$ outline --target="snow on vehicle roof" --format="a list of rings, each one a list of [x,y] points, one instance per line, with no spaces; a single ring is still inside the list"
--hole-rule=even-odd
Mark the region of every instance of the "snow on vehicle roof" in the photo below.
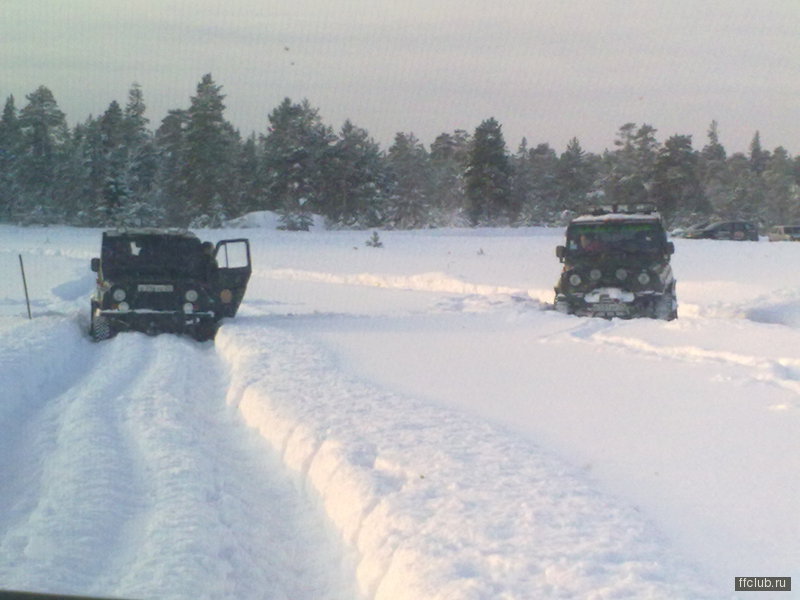
[[[594,215],[588,214],[577,217],[570,222],[573,223],[604,223],[612,221],[620,222],[631,221],[646,221],[659,222],[661,219],[659,213],[639,214],[615,213],[605,213],[607,214]]]
[[[198,238],[195,234],[189,230],[178,228],[159,228],[151,227],[149,228],[121,228],[105,231],[104,235],[111,237],[134,236],[171,236],[189,238]]]

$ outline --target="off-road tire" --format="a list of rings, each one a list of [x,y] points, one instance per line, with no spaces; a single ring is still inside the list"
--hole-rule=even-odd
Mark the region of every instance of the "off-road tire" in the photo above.
[[[218,324],[214,322],[200,322],[195,325],[192,332],[192,336],[196,341],[201,342],[212,340],[215,338],[218,328]]]
[[[554,301],[554,310],[562,314],[569,315],[574,313],[569,303],[566,299],[560,298]]]
[[[673,291],[663,295],[655,301],[653,308],[653,317],[657,319],[669,321],[677,319],[677,299]]]
[[[94,341],[101,341],[112,338],[116,334],[110,321],[107,317],[99,316],[95,316],[93,311],[91,318],[90,335]]]

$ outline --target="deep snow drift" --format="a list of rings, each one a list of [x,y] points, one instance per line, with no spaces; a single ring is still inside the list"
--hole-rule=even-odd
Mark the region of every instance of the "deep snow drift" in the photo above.
[[[198,232],[205,240],[247,235],[253,246],[254,275],[238,317],[224,324],[214,344],[129,333],[96,345],[85,337],[93,277],[87,263],[99,250],[99,230],[0,227],[0,471],[0,587],[147,598],[731,598],[734,576],[800,576],[798,392],[800,384],[800,244],[675,240],[680,318],[674,322],[580,319],[547,310],[560,266],[553,252],[563,232],[543,229],[380,232],[383,249],[364,246],[371,232],[286,233],[267,228]],[[19,254],[24,258],[35,319],[27,321],[19,271]]]

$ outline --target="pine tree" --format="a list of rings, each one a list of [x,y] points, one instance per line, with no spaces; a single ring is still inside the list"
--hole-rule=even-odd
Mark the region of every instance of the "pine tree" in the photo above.
[[[335,137],[329,127],[323,124],[317,110],[311,107],[307,100],[294,105],[288,97],[269,116],[270,129],[263,139],[263,160],[261,178],[264,187],[265,199],[264,208],[278,211],[283,228],[290,230],[308,230],[312,223],[312,214],[324,214],[324,164],[329,155]]]
[[[186,127],[184,136],[183,167],[182,178],[185,183],[185,205],[196,226],[220,226],[223,219],[225,208],[236,199],[236,167],[235,160],[240,142],[238,133],[224,118],[224,96],[221,92],[221,86],[214,83],[211,74],[206,74],[201,79],[186,115]]]
[[[242,144],[237,161],[238,197],[230,208],[231,216],[240,216],[248,212],[259,210],[259,167],[261,158],[255,133],[253,133]]]
[[[649,125],[645,124],[637,128],[636,123],[627,123],[620,127],[615,145],[617,150],[605,153],[603,185],[605,198],[611,203],[626,204],[635,204],[648,201],[650,188],[653,182],[654,166],[659,145],[655,137],[656,129]]]
[[[101,118],[94,119],[89,117],[85,122],[75,128],[73,153],[78,153],[81,171],[79,176],[83,181],[83,186],[85,190],[85,198],[77,205],[78,213],[77,219],[79,223],[97,226],[111,226],[110,217],[104,209],[103,193],[106,180],[107,168],[107,155],[100,124]]]
[[[510,190],[511,174],[510,164],[500,124],[492,117],[481,123],[475,130],[465,175],[469,217],[472,225],[499,225],[508,224],[515,221],[517,217],[512,207]]]
[[[708,142],[701,151],[699,157],[698,169],[704,193],[714,214],[721,214],[727,211],[723,208],[730,202],[731,192],[731,187],[726,150],[719,140],[718,125],[716,121],[712,121],[708,131]]]
[[[763,177],[752,168],[751,158],[741,153],[736,153],[727,160],[731,180],[729,202],[721,208],[722,212],[717,215],[724,220],[744,220],[757,221],[764,208],[766,193]]]
[[[19,177],[18,171],[20,154],[22,150],[22,134],[14,99],[13,94],[7,98],[0,121],[0,221],[11,221],[14,215],[19,209],[18,205],[19,191],[18,181]]]
[[[377,231],[373,231],[372,235],[369,239],[365,241],[365,245],[369,247],[382,248],[383,244]]]
[[[152,136],[147,130],[140,90],[135,86],[132,90],[128,106],[124,110],[114,100],[100,118],[88,120],[75,128],[74,141],[70,153],[70,173],[72,184],[72,221],[78,224],[108,226],[135,226],[156,225],[162,223],[161,212],[155,205],[154,184],[158,162]]]
[[[127,148],[124,144],[123,131],[123,116],[122,109],[116,101],[112,101],[108,108],[99,121],[102,157],[102,179],[100,197],[100,203],[97,209],[102,225],[121,225],[121,216],[131,192],[128,187],[126,170],[127,162]]]
[[[787,151],[783,147],[778,147],[773,151],[764,171],[763,176],[765,195],[764,209],[759,215],[759,221],[764,224],[775,225],[800,223],[800,187],[795,180],[794,173],[794,165]]]
[[[21,213],[17,216],[25,221],[50,223],[64,222],[63,206],[59,205],[58,179],[62,172],[64,152],[69,140],[69,133],[64,114],[59,108],[51,91],[43,85],[36,90],[25,97],[29,103],[21,110],[19,121],[22,137],[22,152],[20,156],[19,180],[22,194]]]
[[[560,213],[567,208],[562,205],[558,179],[559,160],[555,151],[546,143],[539,144],[536,148],[528,149],[526,140],[523,140],[513,160],[513,169],[514,177],[512,189],[520,208],[520,213],[517,219],[519,225],[542,225],[560,221]]]
[[[539,212],[540,207],[533,196],[533,191],[536,185],[536,176],[530,156],[530,150],[528,146],[527,138],[523,138],[515,154],[509,158],[512,175],[510,186],[511,201],[513,205],[519,208],[518,225],[531,225],[540,223],[541,216]]]
[[[141,87],[138,83],[134,83],[129,90],[127,103],[124,112],[124,136],[127,140],[136,142],[140,144],[144,143],[149,136],[147,130],[149,119],[145,118],[146,107],[143,94]]]
[[[158,129],[155,138],[158,155],[159,168],[156,174],[156,204],[164,213],[165,223],[172,226],[186,226],[195,214],[188,202],[188,188],[185,178],[185,174],[187,170],[185,153],[186,153],[184,131],[188,124],[188,116],[186,110],[170,110]]]
[[[431,204],[430,193],[432,185],[429,156],[426,150],[413,133],[396,133],[393,145],[388,149],[387,160],[390,172],[391,182],[389,199],[386,210],[386,224],[390,227],[403,229],[420,228],[428,225]]]
[[[691,135],[674,135],[668,139],[659,151],[655,162],[653,183],[651,195],[659,210],[668,222],[675,222],[686,225],[693,223],[709,214],[710,207],[704,195],[699,175],[698,156],[692,148]]]
[[[145,116],[146,107],[141,88],[135,82],[129,90],[128,101],[124,110],[121,126],[122,130],[122,145],[126,148],[125,159],[126,184],[129,196],[120,216],[122,224],[130,226],[152,226],[162,224],[164,216],[163,212],[156,204],[157,193],[156,182],[158,167],[158,158],[153,135],[148,129],[149,120]]]
[[[65,195],[65,203],[66,223],[78,226],[91,226],[102,225],[97,214],[97,207],[100,203],[102,184],[102,176],[97,184],[93,186],[95,170],[102,163],[98,120],[90,118],[85,122],[76,125],[72,132],[66,158],[65,173],[59,184]]]
[[[765,170],[769,157],[769,153],[763,150],[760,139],[760,133],[756,131],[750,145],[750,164],[751,168],[757,175],[761,175]]]
[[[471,139],[470,134],[463,130],[456,130],[452,133],[441,133],[431,145],[429,158],[431,170],[431,194],[430,203],[431,207],[430,224],[437,226],[462,226],[468,223],[466,212],[466,196],[464,174],[466,169]]]
[[[795,156],[793,160],[793,165],[792,169],[794,181],[797,185],[800,185],[800,156]]]
[[[595,166],[583,150],[577,138],[571,138],[565,150],[560,156],[558,166],[558,185],[560,196],[560,203],[562,210],[569,210],[574,211],[578,210],[587,204],[587,199],[593,190],[597,174]]]
[[[344,124],[335,143],[332,147],[325,162],[324,193],[325,198],[324,215],[329,224],[340,227],[350,227],[361,228],[378,226],[382,221],[382,205],[385,199],[388,182],[388,176],[378,144],[370,137],[366,130],[357,127],[347,120]]]
[[[719,140],[718,123],[714,120],[710,125],[707,135],[708,135],[708,142],[703,148],[701,152],[701,157],[706,161],[710,163],[715,163],[724,162],[727,157],[725,149]]]

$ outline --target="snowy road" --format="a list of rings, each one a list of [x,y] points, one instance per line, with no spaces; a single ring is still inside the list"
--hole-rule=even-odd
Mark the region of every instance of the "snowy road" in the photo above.
[[[23,346],[16,342],[18,330],[6,331],[2,340],[2,380],[8,382],[18,374],[30,375],[13,397],[4,398],[0,468],[4,474],[0,500],[2,543],[0,547],[0,579],[3,588],[144,598],[354,598],[353,585],[336,572],[343,553],[320,514],[281,467],[274,452],[243,426],[225,402],[229,379],[212,346],[174,337],[121,336],[103,345],[89,343],[75,321],[46,317],[35,322],[37,346],[29,332]]]
[[[361,600],[580,598],[733,598],[734,575],[800,576],[799,466],[800,307],[800,244],[748,244],[678,241],[675,262],[682,316],[677,322],[580,320],[545,310],[559,266],[552,253],[559,234],[548,230],[384,232],[385,249],[366,249],[364,231],[291,234],[265,230],[236,231],[251,238],[256,269],[239,317],[223,325],[215,344],[127,333],[100,345],[86,340],[88,260],[97,250],[99,233],[85,230],[0,228],[0,281],[14,282],[18,252],[27,260],[35,319],[28,322],[15,284],[0,287],[0,587],[149,598],[329,598]],[[229,237],[235,232],[213,231],[200,236]]]

